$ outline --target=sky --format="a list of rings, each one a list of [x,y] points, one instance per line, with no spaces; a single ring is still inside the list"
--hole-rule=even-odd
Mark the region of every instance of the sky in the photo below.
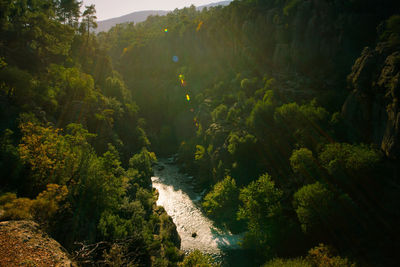
[[[197,6],[205,5],[211,3],[222,1],[223,0],[83,0],[83,4],[82,11],[85,5],[95,4],[97,13],[97,21],[118,17],[137,11],[148,10],[173,10],[176,8],[180,8],[187,7],[193,4]]]

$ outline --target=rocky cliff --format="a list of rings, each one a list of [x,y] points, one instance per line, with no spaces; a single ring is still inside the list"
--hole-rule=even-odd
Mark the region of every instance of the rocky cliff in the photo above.
[[[351,91],[342,109],[342,114],[349,127],[351,139],[366,142],[372,142],[380,145],[382,149],[389,158],[396,159],[400,159],[400,112],[398,103],[400,92],[400,46],[384,42],[378,44],[375,49],[365,48],[360,56],[356,61],[348,78],[348,84]]]
[[[349,1],[333,0],[329,1],[319,0],[313,0],[299,1],[293,0],[279,8],[274,5],[265,7],[265,10],[259,13],[255,20],[253,16],[243,23],[243,32],[248,33],[248,38],[253,39],[260,35],[269,37],[268,40],[260,42],[261,55],[266,55],[264,60],[271,63],[274,68],[290,69],[308,75],[319,76],[325,79],[342,79],[348,74],[354,61],[365,46],[374,44],[376,39],[376,28],[380,22],[388,18],[400,5],[397,1],[388,0],[374,1],[369,0],[363,1]],[[260,6],[258,10],[264,10]]]

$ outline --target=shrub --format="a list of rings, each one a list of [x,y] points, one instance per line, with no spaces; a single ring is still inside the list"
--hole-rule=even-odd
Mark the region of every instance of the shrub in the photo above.
[[[212,111],[211,115],[214,122],[221,121],[225,120],[227,116],[228,112],[228,109],[226,105],[222,104],[221,104]]]
[[[277,258],[266,263],[263,267],[312,267],[312,265],[307,260],[302,258],[290,259],[285,259]]]
[[[314,176],[318,175],[318,167],[317,162],[313,155],[312,151],[306,148],[299,148],[301,149],[294,150],[290,158],[290,164],[293,171],[297,176],[297,177],[301,178],[303,184],[308,182],[309,183],[315,180],[317,177]]]
[[[237,211],[238,205],[238,199],[239,191],[233,178],[227,176],[224,180],[219,182],[215,184],[211,192],[206,195],[202,204],[203,207],[206,213],[219,221],[225,222],[234,219]]]
[[[306,258],[286,259],[277,258],[266,263],[263,267],[355,267],[357,266],[346,258],[342,258],[338,256],[333,256],[332,249],[325,245],[321,244],[317,247],[310,249]]]
[[[48,224],[59,209],[59,203],[65,199],[68,193],[67,187],[54,184],[48,184],[46,190],[42,192],[33,200],[26,198],[17,198],[14,193],[7,193],[0,197],[0,206],[3,206],[4,212],[0,219],[5,220],[12,220],[33,219],[38,222],[44,224]]]
[[[206,267],[221,266],[218,264],[216,264],[214,260],[208,255],[202,254],[199,250],[195,250],[185,257],[184,261],[178,264],[180,265],[177,266],[184,267]]]
[[[17,197],[15,193],[8,192],[0,196],[0,206],[2,206],[6,204],[7,203],[9,203],[16,199]]]
[[[33,201],[28,198],[17,198],[7,203],[3,206],[4,213],[1,215],[0,220],[23,220],[28,219],[28,220],[32,219],[32,215],[30,211],[31,210],[32,202]]]
[[[32,201],[31,212],[36,221],[43,223],[47,223],[56,214],[60,207],[59,204],[61,202],[65,199],[68,193],[68,190],[66,186],[62,186],[55,184],[48,184],[46,190],[42,192],[37,196],[35,200]]]
[[[276,247],[277,243],[279,243],[280,230],[284,228],[281,224],[282,214],[281,200],[283,192],[275,187],[275,184],[267,173],[259,177],[259,179],[250,183],[247,187],[241,189],[239,198],[242,203],[239,209],[238,215],[238,219],[243,219],[247,221],[249,231],[248,232],[245,237],[244,244],[245,247],[256,248],[262,251],[272,252],[268,250]]]
[[[359,145],[353,145],[345,143],[336,143],[332,144],[327,144],[324,148],[322,152],[319,156],[319,158],[323,166],[328,170],[330,174],[334,175],[343,171],[353,174],[359,173],[361,171],[368,172],[376,166],[380,161],[382,157],[381,152],[374,148],[363,144]]]
[[[328,221],[328,215],[329,215],[333,200],[333,194],[328,190],[320,183],[316,181],[316,183],[304,186],[295,193],[293,203],[294,209],[295,209],[303,231],[308,233],[316,230],[323,231],[324,226]]]
[[[311,249],[308,254],[307,259],[312,265],[312,266],[323,267],[356,267],[356,264],[351,262],[346,258],[342,258],[338,256],[333,256],[332,249],[326,246],[327,245],[320,244],[320,245],[316,247]]]
[[[154,162],[157,160],[155,155],[153,152],[149,152],[145,147],[143,147],[140,153],[134,155],[129,161],[129,167],[135,169],[139,170],[139,180],[136,181],[139,185],[145,188],[149,188],[151,185],[151,176],[153,175],[152,164]]]

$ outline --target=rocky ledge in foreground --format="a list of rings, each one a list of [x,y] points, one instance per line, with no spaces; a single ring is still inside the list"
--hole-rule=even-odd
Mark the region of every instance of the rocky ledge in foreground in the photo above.
[[[30,221],[4,221],[0,223],[0,266],[77,266],[69,259],[67,254],[60,244],[42,231],[37,223]]]

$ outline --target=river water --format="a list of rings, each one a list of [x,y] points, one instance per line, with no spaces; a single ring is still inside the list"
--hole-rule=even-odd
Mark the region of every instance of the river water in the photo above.
[[[202,193],[195,193],[193,186],[194,182],[192,177],[179,173],[177,166],[172,163],[172,158],[168,159],[160,159],[154,167],[154,176],[152,180],[153,187],[157,189],[159,193],[157,204],[164,207],[166,211],[172,218],[177,228],[178,233],[181,238],[181,249],[186,252],[189,252],[197,249],[205,253],[210,254],[218,258],[223,258],[224,252],[229,250],[240,251],[240,247],[238,243],[242,236],[233,234],[226,230],[215,227],[212,221],[203,215],[199,208]]]

